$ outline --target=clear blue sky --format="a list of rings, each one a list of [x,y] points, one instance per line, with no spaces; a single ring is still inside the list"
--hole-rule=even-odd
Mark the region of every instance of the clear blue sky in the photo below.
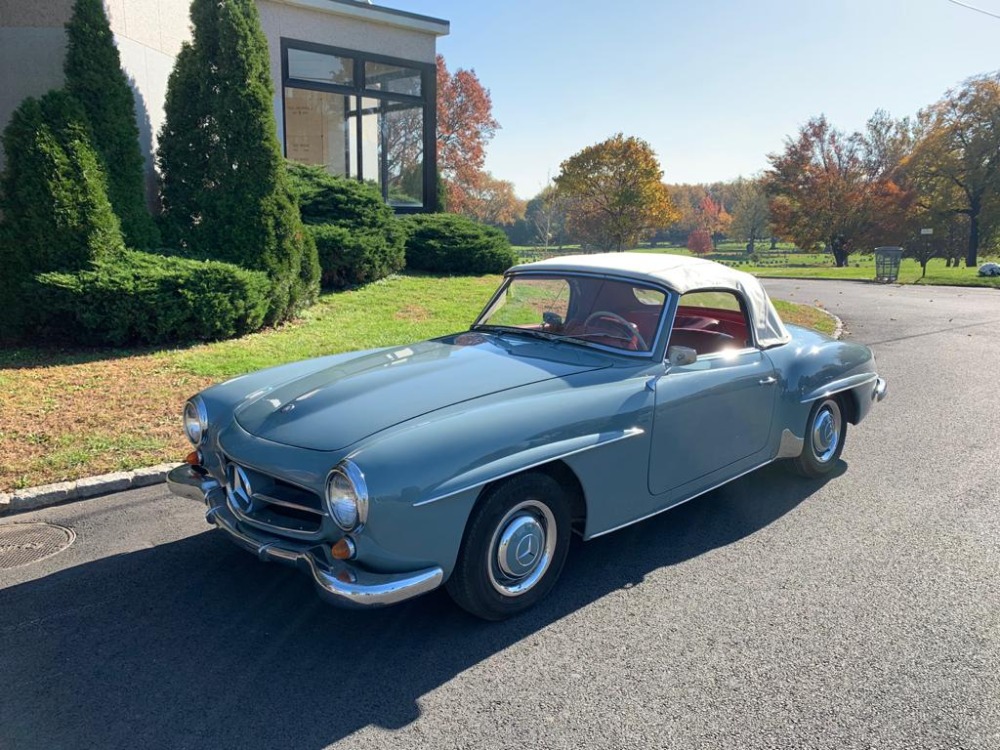
[[[498,177],[513,181],[520,197],[532,197],[559,168],[560,162],[580,149],[620,131],[646,139],[657,152],[668,182],[711,182],[754,173],[766,167],[766,154],[782,148],[783,141],[810,117],[822,113],[843,130],[859,129],[878,107],[896,116],[912,115],[966,77],[1000,68],[1000,20],[939,0],[637,0],[633,2],[575,0],[375,0],[378,4],[450,20],[452,32],[437,45],[451,68],[473,68],[492,96],[494,112],[502,127],[488,149],[487,168]],[[967,3],[1000,14],[1000,0],[962,0]]]

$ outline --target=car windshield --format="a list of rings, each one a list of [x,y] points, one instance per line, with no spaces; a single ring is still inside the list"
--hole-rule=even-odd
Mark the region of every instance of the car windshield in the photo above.
[[[509,330],[526,335],[534,335],[635,352],[650,352],[655,343],[666,301],[666,293],[662,290],[631,282],[583,276],[535,275],[516,275],[506,281],[502,292],[478,320],[474,328]]]

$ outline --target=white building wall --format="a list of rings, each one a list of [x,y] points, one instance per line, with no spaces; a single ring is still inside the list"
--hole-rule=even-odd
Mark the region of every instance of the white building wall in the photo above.
[[[155,194],[152,166],[157,134],[163,122],[163,106],[168,78],[183,40],[190,38],[189,0],[104,0],[111,28],[121,57],[123,69],[132,80],[141,145],[150,177],[150,197]],[[64,83],[63,69],[66,44],[65,26],[72,12],[72,0],[0,0],[0,131],[5,127],[11,115],[23,99],[29,96],[40,96]],[[5,162],[5,156],[0,148],[0,170]]]
[[[30,96],[38,97],[63,84],[63,61],[65,54],[65,32],[60,28],[11,27],[5,28],[0,27],[0,133],[5,127],[14,111],[24,99]],[[0,169],[3,169],[6,159],[0,147]]]
[[[123,69],[131,80],[135,101],[141,148],[147,164],[147,197],[152,202],[156,195],[154,160],[158,134],[164,122],[164,104],[169,76],[182,43],[191,39],[189,15],[190,0],[105,0],[105,6],[121,59]]]
[[[63,27],[70,16],[73,0],[38,0],[32,3],[21,0],[0,0],[0,132],[5,127],[11,115],[23,99],[29,96],[40,96],[63,84],[63,61],[65,54],[65,34]],[[0,148],[0,170],[5,162],[5,157]]]

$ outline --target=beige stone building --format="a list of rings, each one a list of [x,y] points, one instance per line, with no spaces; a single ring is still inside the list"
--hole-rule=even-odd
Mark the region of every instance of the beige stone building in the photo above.
[[[436,39],[449,32],[449,22],[352,0],[256,0],[269,46],[272,77],[275,85],[274,109],[281,141],[288,158],[326,166],[332,173],[378,182],[387,201],[401,211],[419,210],[433,205],[436,187],[435,151]],[[163,122],[163,107],[168,79],[182,42],[190,39],[189,0],[103,0],[112,30],[135,94],[141,144],[152,176],[156,136]],[[40,95],[62,85],[66,37],[64,27],[71,14],[73,0],[0,0],[0,130],[23,98]]]

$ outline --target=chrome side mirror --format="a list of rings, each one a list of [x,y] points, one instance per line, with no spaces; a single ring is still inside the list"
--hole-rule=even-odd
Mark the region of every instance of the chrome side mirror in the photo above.
[[[670,346],[667,351],[667,355],[668,363],[672,366],[682,366],[692,364],[696,362],[698,355],[696,350],[692,348],[681,346]]]

